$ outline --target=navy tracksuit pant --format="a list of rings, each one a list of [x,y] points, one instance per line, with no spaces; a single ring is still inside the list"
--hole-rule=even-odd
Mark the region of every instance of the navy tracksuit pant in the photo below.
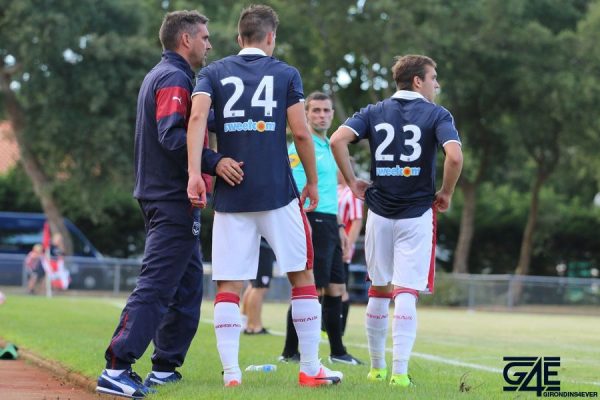
[[[144,257],[136,287],[128,299],[110,344],[105,353],[107,369],[126,369],[143,355],[152,340],[156,349],[152,356],[153,370],[169,372],[182,365],[186,354],[198,327],[202,297],[203,271],[199,239],[200,225],[200,210],[196,208],[192,209],[187,201],[139,201],[145,219],[146,239]]]

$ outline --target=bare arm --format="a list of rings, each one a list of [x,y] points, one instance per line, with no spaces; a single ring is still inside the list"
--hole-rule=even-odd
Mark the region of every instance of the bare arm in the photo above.
[[[287,120],[290,127],[297,152],[305,171],[307,179],[307,183],[302,192],[301,197],[301,204],[304,204],[305,199],[308,197],[310,201],[309,205],[305,211],[311,211],[315,209],[318,203],[317,177],[314,145],[306,120],[303,101],[290,106],[287,110]]]
[[[349,238],[345,231],[343,223],[339,214],[338,213],[337,218],[338,226],[340,241],[342,252],[342,259],[345,260],[346,256],[346,254],[349,254],[351,246],[350,245]]]
[[[344,262],[349,263],[351,262],[351,258],[356,241],[360,233],[362,226],[362,219],[357,219],[350,221],[350,229],[347,234],[347,248],[345,248],[343,254],[343,258]]]
[[[349,245],[354,246],[360,234],[362,227],[362,219],[353,219],[355,220],[351,220],[350,225],[351,223],[350,229],[348,232]]]
[[[348,185],[354,194],[360,199],[364,199],[365,191],[368,187],[369,183],[365,181],[357,179],[355,175],[350,161],[350,157],[348,148],[348,144],[355,140],[356,136],[352,130],[344,126],[340,126],[332,136],[330,141],[334,157],[338,166]]]
[[[449,142],[444,147],[446,155],[444,165],[443,180],[441,189],[436,194],[434,204],[438,210],[438,211],[443,212],[447,211],[450,205],[453,194],[462,169],[463,162],[463,158],[461,146],[455,142]]]
[[[190,118],[188,123],[187,138],[188,166],[188,171],[189,177],[187,191],[189,199],[193,206],[204,207],[206,204],[206,188],[201,175],[201,161],[208,116],[212,101],[210,97],[202,94],[192,97],[192,105]]]

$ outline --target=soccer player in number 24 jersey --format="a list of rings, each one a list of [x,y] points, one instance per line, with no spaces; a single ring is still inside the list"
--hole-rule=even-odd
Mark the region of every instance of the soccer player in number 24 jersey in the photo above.
[[[366,324],[371,366],[368,379],[374,381],[386,380],[385,343],[387,333],[389,301],[393,297],[395,304],[392,327],[393,335],[393,363],[390,385],[404,387],[412,385],[407,373],[409,359],[416,335],[416,302],[420,291],[433,291],[436,210],[443,212],[448,209],[454,189],[462,168],[462,153],[460,141],[452,116],[446,109],[433,103],[438,86],[435,62],[428,57],[412,55],[398,58],[392,70],[398,91],[390,98],[362,109],[342,125],[333,136],[331,142],[335,158],[349,186],[358,197],[365,198],[369,209],[367,219],[365,243],[368,273],[372,282],[366,313]],[[371,151],[371,173],[372,185],[356,179],[350,164],[347,144],[367,138]],[[445,157],[442,189],[435,193],[435,160],[438,146],[443,146]]]
[[[214,325],[218,349],[223,367],[224,386],[237,386],[243,382],[238,360],[241,325],[239,297],[244,281],[256,278],[261,235],[268,242],[275,254],[280,268],[287,273],[292,285],[292,318],[299,337],[300,364],[299,385],[318,386],[339,383],[342,378],[341,372],[331,371],[320,364],[318,356],[321,312],[312,272],[312,250],[309,230],[302,206],[306,197],[311,201],[307,210],[315,209],[318,201],[316,171],[313,145],[304,114],[302,81],[297,70],[271,57],[274,49],[278,16],[270,7],[259,5],[243,9],[238,24],[238,42],[242,48],[239,54],[215,62],[201,71],[193,96],[188,136],[189,168],[188,196],[193,205],[203,205],[205,187],[200,178],[199,148],[196,143],[201,143],[210,106],[214,107],[218,149],[221,153],[243,163],[243,180],[233,187],[217,179],[214,197],[215,215],[213,229],[213,280],[217,281],[214,315]],[[286,148],[286,119],[290,126],[299,155],[305,167],[308,183],[299,197],[291,173]]]

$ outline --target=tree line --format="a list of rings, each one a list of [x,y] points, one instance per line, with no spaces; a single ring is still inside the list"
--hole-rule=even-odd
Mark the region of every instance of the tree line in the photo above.
[[[463,144],[465,164],[451,211],[439,219],[439,243],[453,255],[444,268],[454,271],[554,275],[557,262],[600,261],[600,208],[592,203],[599,190],[600,160],[596,150],[600,141],[598,108],[600,93],[600,2],[587,0],[422,0],[314,0],[299,2],[275,0],[266,2],[278,11],[280,18],[275,56],[298,68],[303,78],[305,93],[322,89],[333,96],[337,124],[367,104],[388,97],[395,91],[390,70],[395,55],[419,53],[435,58],[442,91],[438,101],[453,113]],[[208,16],[213,50],[208,58],[213,60],[237,52],[236,25],[240,10],[249,3],[235,0],[186,1],[78,0],[51,2],[40,0],[0,1],[0,117],[11,121],[22,156],[18,167],[0,179],[1,209],[44,210],[60,231],[60,216],[65,215],[74,220],[106,254],[121,256],[142,252],[143,224],[132,196],[133,137],[137,91],[144,75],[159,59],[160,49],[157,33],[164,12],[177,9],[196,9]],[[364,169],[368,168],[368,151],[358,145],[354,155]]]

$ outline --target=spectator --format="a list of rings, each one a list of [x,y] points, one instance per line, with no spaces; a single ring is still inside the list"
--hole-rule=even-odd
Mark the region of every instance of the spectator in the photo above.
[[[345,233],[347,237],[347,245],[344,250],[343,258],[346,283],[346,289],[342,297],[342,336],[345,332],[350,304],[350,298],[348,293],[349,267],[353,257],[356,243],[361,231],[363,223],[363,210],[364,202],[354,195],[346,183],[341,173],[338,169],[337,179],[338,177],[338,215],[344,228]]]
[[[46,274],[44,269],[42,260],[43,256],[43,246],[40,244],[35,244],[24,260],[24,267],[27,273],[28,281],[28,293],[32,295],[36,294],[36,289],[43,283]]]

